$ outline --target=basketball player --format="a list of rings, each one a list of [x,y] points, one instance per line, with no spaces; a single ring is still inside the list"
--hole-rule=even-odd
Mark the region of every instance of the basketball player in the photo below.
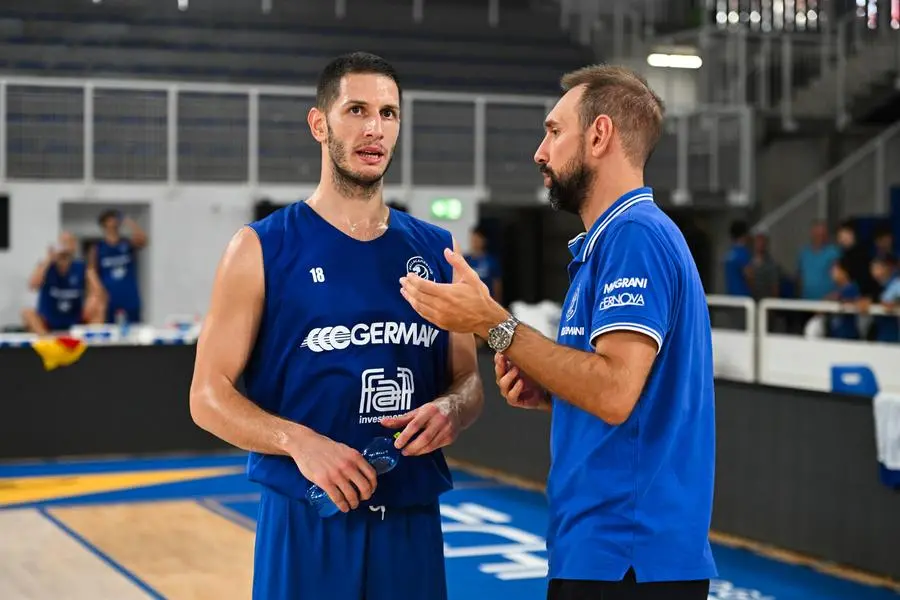
[[[716,568],[708,538],[713,498],[715,438],[713,359],[707,300],[694,261],[680,230],[655,202],[653,190],[644,184],[644,167],[662,133],[663,103],[640,76],[626,69],[602,65],[577,70],[562,78],[563,95],[545,119],[546,136],[534,154],[555,208],[580,215],[586,231],[570,241],[569,287],[555,343],[508,314],[490,296],[475,272],[456,254],[446,253],[459,281],[445,285],[411,275],[403,279],[403,294],[424,318],[449,331],[478,333],[495,352],[495,372],[500,393],[515,407],[552,411],[551,462],[547,490],[550,514],[548,532],[549,572],[548,600],[705,600]]]
[[[77,241],[70,232],[61,232],[57,245],[48,249],[47,257],[36,266],[29,279],[29,288],[38,293],[37,308],[24,309],[22,315],[25,326],[31,332],[44,335],[52,331],[66,331],[75,325],[87,323],[102,323],[105,312],[105,293],[97,275],[84,261],[76,258]]]
[[[148,238],[143,229],[132,219],[127,217],[123,218],[117,210],[106,210],[100,216],[98,221],[103,233],[103,237],[90,252],[90,262],[99,275],[109,297],[105,318],[107,323],[117,322],[121,315],[127,323],[140,323],[142,319],[141,310],[141,298],[138,283],[136,259],[136,252],[147,246]],[[123,225],[130,230],[130,237],[123,237],[119,229]]]
[[[448,232],[384,205],[383,178],[393,155],[400,128],[401,92],[394,69],[378,56],[353,52],[326,65],[318,83],[316,105],[308,113],[309,130],[321,146],[321,179],[314,194],[240,230],[227,247],[216,274],[210,307],[199,341],[190,402],[196,424],[231,444],[249,451],[248,478],[262,485],[255,554],[253,597],[258,599],[337,598],[344,600],[445,600],[446,589],[438,495],[451,488],[451,476],[441,451],[479,416],[483,400],[472,335],[443,332],[418,316],[401,297],[398,280],[412,270],[430,281],[451,282],[452,271],[442,258],[443,249],[457,246]],[[374,438],[400,432],[395,445],[403,450],[397,468],[378,477],[360,452]],[[342,512],[322,519],[303,497],[312,482],[324,489]],[[244,394],[236,385],[243,372]]]

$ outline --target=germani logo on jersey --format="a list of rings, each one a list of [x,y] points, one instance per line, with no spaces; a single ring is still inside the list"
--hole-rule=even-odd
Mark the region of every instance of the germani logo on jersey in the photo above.
[[[389,344],[396,345],[412,345],[430,348],[439,334],[439,330],[429,325],[416,323],[390,322],[360,323],[349,327],[340,325],[312,329],[305,337],[300,348],[307,348],[314,352],[324,352],[347,349],[350,345],[359,346]]]
[[[601,311],[613,308],[627,306],[644,306],[645,303],[643,295],[638,293],[633,293],[625,292],[620,294],[610,295],[603,297],[598,308]]]
[[[414,256],[407,261],[406,270],[408,273],[412,273],[424,279],[430,280],[434,279],[432,270],[426,261],[420,256]]]
[[[584,327],[564,326],[561,330],[560,335],[563,336],[573,335],[584,336]]]
[[[361,391],[359,409],[359,424],[378,422],[391,414],[401,414],[410,410],[412,406],[412,400],[415,389],[412,371],[405,367],[397,367],[395,378],[389,377],[384,368],[366,369],[361,376]]]
[[[615,290],[623,288],[641,288],[646,289],[648,282],[647,278],[626,277],[622,277],[604,285],[604,294],[608,294]]]

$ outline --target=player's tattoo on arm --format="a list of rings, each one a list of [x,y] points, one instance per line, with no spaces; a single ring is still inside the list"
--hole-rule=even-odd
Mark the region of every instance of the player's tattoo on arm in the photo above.
[[[460,431],[468,428],[480,415],[483,405],[483,389],[479,375],[477,371],[471,371],[457,378],[446,393],[434,401],[440,411],[456,422]]]

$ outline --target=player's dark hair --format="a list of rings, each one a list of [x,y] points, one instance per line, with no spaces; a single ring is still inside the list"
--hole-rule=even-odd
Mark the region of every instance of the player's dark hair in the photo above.
[[[391,64],[379,56],[365,52],[354,52],[336,57],[325,66],[320,75],[317,85],[316,105],[319,110],[327,112],[338,96],[342,79],[347,75],[356,74],[376,74],[385,76],[391,79],[396,83],[399,95],[402,101],[402,89],[397,72]]]
[[[113,209],[109,209],[102,211],[98,218],[98,224],[102,226],[104,225],[106,221],[110,218],[114,218],[118,217],[118,211]]]
[[[851,270],[851,264],[847,257],[843,256],[836,260],[833,264],[845,273],[849,277]]]
[[[565,74],[560,81],[564,93],[581,85],[586,86],[580,102],[580,120],[584,129],[590,128],[599,115],[608,115],[618,131],[625,155],[633,165],[641,168],[645,166],[662,135],[665,110],[663,101],[649,86],[645,78],[633,71],[626,68],[607,65],[592,65]]]
[[[745,221],[734,221],[730,226],[730,235],[732,240],[737,240],[744,237],[749,234],[750,229]]]

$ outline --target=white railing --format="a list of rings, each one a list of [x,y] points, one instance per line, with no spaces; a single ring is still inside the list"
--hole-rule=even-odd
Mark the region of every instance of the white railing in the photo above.
[[[858,314],[857,309],[834,302],[818,302],[787,299],[767,299],[757,302],[749,298],[709,295],[707,301],[710,309],[741,309],[740,325],[733,327],[713,327],[712,334],[715,375],[718,379],[821,391],[841,390],[865,394],[873,383],[880,392],[900,393],[900,344],[829,338],[821,331],[813,333],[807,321],[803,334],[769,332],[773,312],[804,313],[809,316]],[[200,330],[199,317],[193,316],[173,320],[167,327],[133,326],[126,331],[115,325],[77,326],[68,333],[90,345],[167,345],[196,343]],[[520,304],[516,308],[519,315],[552,338],[559,323],[559,317],[541,306],[529,306]],[[0,347],[28,347],[39,337],[32,334],[0,334]],[[873,305],[863,319],[879,316],[900,319],[900,313],[889,313],[881,306]],[[724,320],[713,314],[714,325]]]
[[[757,377],[756,337],[757,327],[756,321],[757,311],[756,303],[750,298],[719,295],[708,295],[707,299],[709,307],[743,308],[743,326],[733,329],[713,328],[712,333],[715,371],[717,377],[725,379],[751,383],[756,381]]]
[[[309,133],[305,115],[315,96],[314,87],[261,86],[128,80],[0,77],[0,187],[7,181],[49,181],[159,183],[242,183],[254,188],[261,185],[316,183],[320,153]],[[469,94],[410,90],[403,94],[401,135],[397,150],[400,168],[388,172],[387,183],[409,190],[413,186],[473,187],[477,189],[527,191],[529,200],[543,187],[532,157],[543,135],[543,120],[558,98],[536,96]],[[688,110],[675,108],[668,114],[669,126],[647,177],[655,187],[690,197],[689,190],[720,192],[752,198],[752,116],[748,108],[702,106]],[[700,119],[710,131],[727,131],[730,135],[703,135],[687,123]],[[721,173],[716,167],[720,156],[732,157],[737,167]],[[691,173],[704,173],[703,181],[693,178]]]
[[[882,306],[873,305],[865,316],[854,307],[832,302],[806,301],[779,299],[764,299],[759,305],[758,366],[758,383],[823,391],[830,391],[838,386],[849,388],[865,384],[866,372],[870,373],[879,390],[894,393],[900,392],[900,343],[889,343],[838,339],[819,336],[822,331],[810,332],[808,320],[806,335],[802,336],[768,332],[772,311],[802,312],[823,320],[821,325],[827,328],[827,318],[834,315],[855,315],[864,322],[873,317],[900,319],[900,314],[887,312]]]
[[[900,392],[900,343],[839,339],[826,337],[828,316],[856,314],[862,331],[874,317],[900,318],[900,314],[887,312],[882,306],[873,305],[866,315],[860,315],[855,307],[832,302],[816,302],[788,299],[764,299],[758,303],[748,298],[711,295],[707,297],[715,324],[726,320],[716,313],[717,308],[743,308],[743,324],[736,327],[714,327],[712,334],[716,377],[728,380],[822,391],[868,389],[866,378],[872,378],[880,391]],[[777,311],[783,315],[801,315],[803,334],[770,331],[773,319],[772,313]]]

